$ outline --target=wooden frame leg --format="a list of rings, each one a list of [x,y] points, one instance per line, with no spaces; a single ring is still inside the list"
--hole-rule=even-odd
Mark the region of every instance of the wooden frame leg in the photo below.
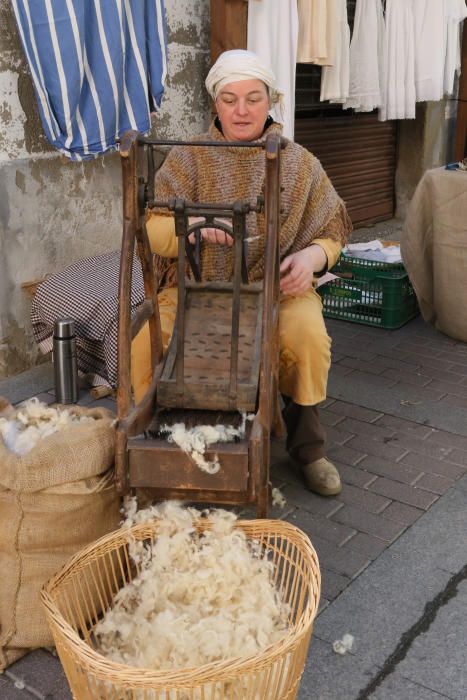
[[[121,495],[125,495],[129,492],[128,473],[128,462],[127,441],[127,437],[125,433],[117,429],[116,433],[115,452],[115,470],[116,486],[117,492]]]
[[[270,453],[270,436],[268,431],[264,431],[262,443],[262,458],[260,466],[260,484],[258,485],[257,498],[257,508],[256,510],[258,518],[267,518],[268,514],[271,491],[271,487],[269,479]]]
[[[269,483],[264,486],[262,486],[258,494],[256,510],[256,514],[257,518],[263,519],[268,517],[269,504],[270,496],[270,485]]]

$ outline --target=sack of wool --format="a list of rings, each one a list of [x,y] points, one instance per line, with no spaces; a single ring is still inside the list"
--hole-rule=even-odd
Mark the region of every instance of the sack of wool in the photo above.
[[[128,550],[137,567],[138,575],[118,592],[112,606],[94,629],[98,651],[114,661],[141,668],[167,671],[201,666],[213,662],[255,655],[287,634],[289,609],[281,600],[273,581],[273,566],[259,544],[248,540],[244,532],[234,527],[237,516],[224,510],[212,510],[207,515],[211,528],[199,533],[196,526],[203,516],[202,512],[170,502],[138,512],[132,500],[124,527],[157,518],[157,537],[153,543],[133,542]]]
[[[58,416],[63,425],[35,443],[29,451],[20,456],[7,447],[0,435],[0,569],[3,573],[0,578],[0,671],[33,648],[54,645],[40,604],[39,593],[43,584],[67,559],[84,546],[117,527],[119,523],[119,501],[113,481],[114,441],[113,414],[105,409],[88,409],[75,406],[66,410],[73,416],[71,422]],[[47,407],[37,402],[15,409],[3,401],[0,407],[2,418],[11,422],[16,420],[20,411],[27,427],[29,409],[31,421],[40,422],[39,415],[44,416]]]

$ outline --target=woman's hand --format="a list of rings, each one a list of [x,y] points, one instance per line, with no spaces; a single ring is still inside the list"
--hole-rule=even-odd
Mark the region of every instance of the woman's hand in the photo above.
[[[327,263],[327,256],[322,247],[313,243],[312,245],[302,250],[285,257],[280,266],[280,289],[283,294],[297,296],[305,293],[312,285],[314,275],[324,269]]]
[[[234,241],[232,237],[226,234],[223,230],[211,227],[210,227],[200,229],[202,240],[209,243],[226,245],[228,246],[232,246]],[[189,225],[204,221],[203,217],[189,217]],[[219,219],[218,220],[214,219],[214,222],[218,221],[223,224],[231,230],[231,223],[229,220]],[[195,242],[195,232],[192,232],[188,237],[189,243],[194,244]]]

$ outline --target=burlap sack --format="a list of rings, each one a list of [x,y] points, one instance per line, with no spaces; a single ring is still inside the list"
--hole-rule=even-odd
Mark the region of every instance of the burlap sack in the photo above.
[[[40,441],[32,451],[20,457],[7,450],[0,438],[0,671],[32,648],[54,645],[52,636],[48,628],[39,597],[41,587],[75,552],[96,539],[118,527],[120,502],[113,483],[114,435],[111,412],[104,409],[89,409],[75,406],[72,411],[79,415],[92,416],[95,420],[64,429]]]

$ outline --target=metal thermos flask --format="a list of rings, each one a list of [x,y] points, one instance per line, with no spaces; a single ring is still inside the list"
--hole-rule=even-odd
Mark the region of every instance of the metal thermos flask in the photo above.
[[[55,391],[55,395],[57,403],[68,404],[77,402],[79,397],[75,331],[73,319],[69,318],[56,319],[54,326],[53,345],[53,356]]]

